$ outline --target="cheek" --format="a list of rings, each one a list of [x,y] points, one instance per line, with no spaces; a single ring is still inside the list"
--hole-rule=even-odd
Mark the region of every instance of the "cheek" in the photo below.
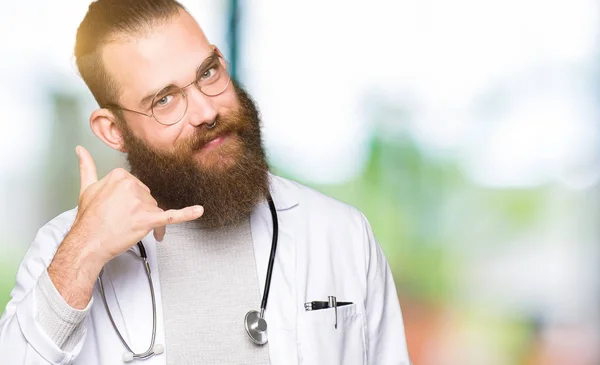
[[[165,126],[158,123],[154,120],[145,120],[132,125],[131,128],[137,137],[142,139],[151,147],[164,151],[171,150],[181,136],[184,123],[181,122],[171,126]]]
[[[219,99],[220,113],[225,113],[238,110],[240,103],[234,88],[230,85],[226,91],[223,94],[219,95]]]

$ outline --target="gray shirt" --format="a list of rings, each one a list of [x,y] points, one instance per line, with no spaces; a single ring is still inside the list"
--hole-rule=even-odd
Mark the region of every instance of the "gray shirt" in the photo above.
[[[244,326],[244,317],[249,310],[258,310],[260,306],[260,294],[249,218],[234,226],[217,229],[204,229],[196,222],[189,222],[168,226],[165,240],[157,245],[157,255],[160,278],[165,328],[167,364],[172,365],[197,364],[269,364],[268,344],[263,346],[255,345],[247,336]]]

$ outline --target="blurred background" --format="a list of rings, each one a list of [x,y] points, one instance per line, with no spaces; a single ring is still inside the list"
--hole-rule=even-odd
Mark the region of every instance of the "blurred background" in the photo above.
[[[600,233],[597,222],[600,215],[600,16],[597,0],[459,0],[283,1],[269,0],[183,0],[210,38],[225,53],[233,73],[256,99],[263,115],[265,142],[273,170],[358,207],[368,217],[392,267],[404,315],[410,354],[415,365],[506,365],[600,364]],[[56,215],[76,205],[79,185],[75,145],[82,144],[91,151],[101,176],[124,163],[124,158],[98,141],[89,130],[88,115],[97,105],[74,68],[73,51],[75,33],[90,1],[28,0],[3,3],[0,15],[0,233],[0,309],[8,302],[17,267],[39,228]]]

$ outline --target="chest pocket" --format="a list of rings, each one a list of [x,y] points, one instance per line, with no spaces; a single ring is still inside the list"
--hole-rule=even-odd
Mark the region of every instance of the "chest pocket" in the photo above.
[[[366,322],[363,303],[355,303],[337,308],[337,329],[334,328],[335,320],[335,310],[331,308],[311,311],[304,311],[300,313],[298,326],[299,356],[299,364],[312,365],[322,364],[333,365],[337,364],[344,365],[366,365]]]

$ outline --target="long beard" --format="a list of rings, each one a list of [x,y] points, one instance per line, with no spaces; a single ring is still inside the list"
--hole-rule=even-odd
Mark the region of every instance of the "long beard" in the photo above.
[[[205,124],[197,128],[194,136],[183,142],[177,144],[172,151],[159,151],[138,138],[125,126],[122,129],[127,158],[131,173],[149,187],[151,194],[163,209],[179,209],[193,205],[203,205],[205,214],[198,221],[204,227],[213,228],[233,224],[249,216],[254,206],[268,195],[269,188],[268,177],[268,166],[261,138],[259,113],[250,96],[240,87],[234,83],[240,106],[237,111],[218,116],[216,126],[212,129],[208,129]],[[198,161],[195,156],[199,150],[216,137],[228,135],[227,141],[207,152]]]

